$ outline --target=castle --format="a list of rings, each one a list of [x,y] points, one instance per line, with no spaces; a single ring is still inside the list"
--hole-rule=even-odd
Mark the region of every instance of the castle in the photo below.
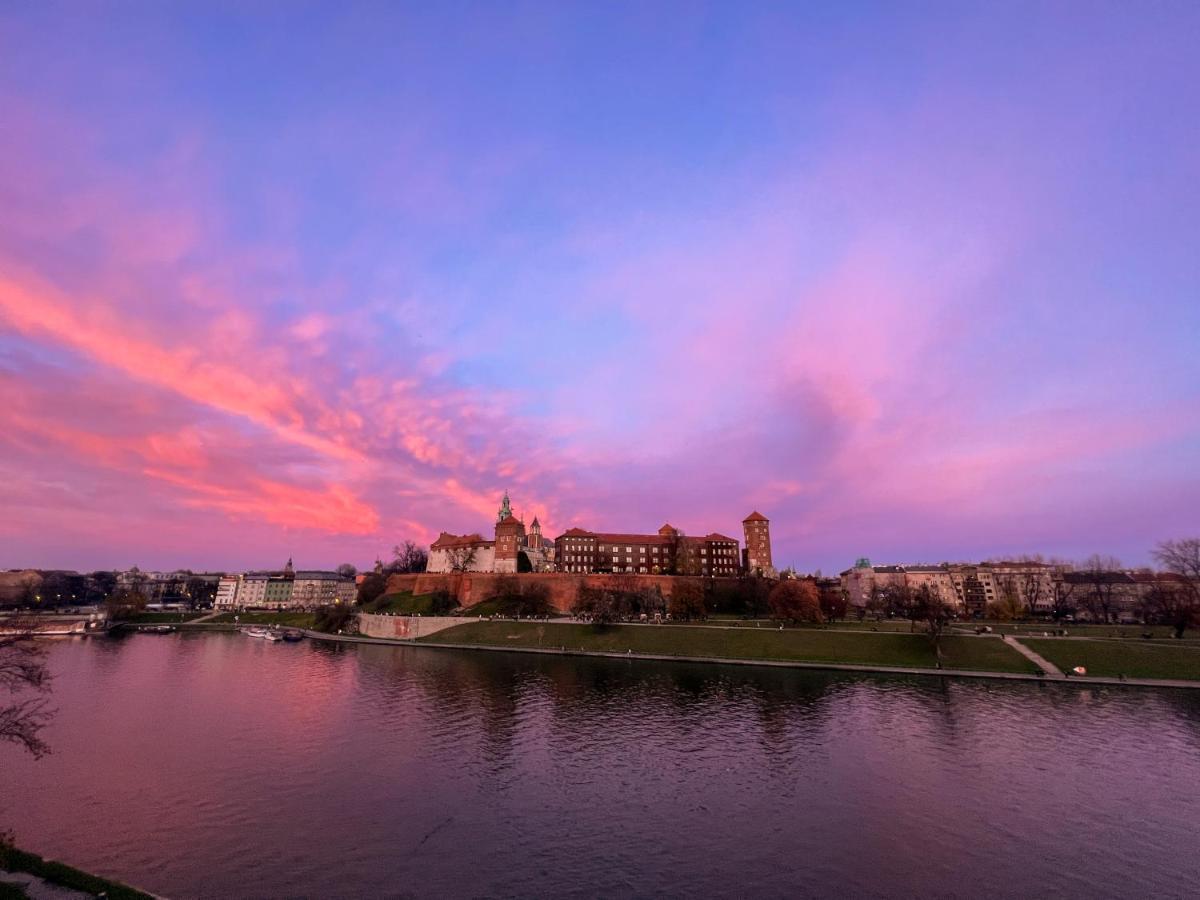
[[[527,532],[523,519],[513,513],[507,490],[503,496],[494,527],[494,537],[490,541],[478,533],[455,535],[444,532],[431,544],[427,572],[488,572],[505,573],[554,571],[554,547],[543,540],[540,523],[535,515]]]
[[[540,572],[691,575],[730,577],[745,574],[775,578],[777,574],[772,562],[768,519],[756,510],[742,521],[746,547],[739,552],[738,540],[714,531],[701,537],[687,536],[667,523],[655,534],[603,533],[572,527],[552,542],[544,541],[538,519],[534,518],[527,533],[523,520],[513,514],[506,490],[495,522],[493,539],[489,540],[478,533],[455,535],[444,532],[431,544],[427,571],[433,573],[464,572],[492,572],[499,573]]]

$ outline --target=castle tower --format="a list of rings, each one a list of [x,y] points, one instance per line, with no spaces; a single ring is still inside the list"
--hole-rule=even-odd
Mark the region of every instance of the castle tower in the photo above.
[[[764,577],[775,577],[776,573],[772,560],[769,530],[769,520],[759,512],[754,511],[743,520],[746,549],[746,567],[749,574]]]
[[[537,550],[541,550],[543,546],[543,540],[540,523],[536,515],[532,522],[526,543],[529,548]]]
[[[517,572],[517,557],[525,542],[525,526],[512,512],[509,497],[506,491],[503,497],[495,529],[494,572],[513,573]]]

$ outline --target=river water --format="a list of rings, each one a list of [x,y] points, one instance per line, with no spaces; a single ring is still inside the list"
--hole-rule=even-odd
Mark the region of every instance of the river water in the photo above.
[[[1200,693],[875,676],[359,645],[270,644],[230,633],[68,640],[51,647],[57,717],[48,733],[54,755],[36,762],[0,746],[0,819],[25,847],[170,897],[569,896],[695,896],[1195,897],[1200,888]]]

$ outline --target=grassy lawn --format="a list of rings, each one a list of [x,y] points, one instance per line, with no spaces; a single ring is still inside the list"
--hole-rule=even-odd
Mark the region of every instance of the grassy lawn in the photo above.
[[[1107,625],[1087,623],[1002,623],[991,621],[971,621],[955,623],[955,627],[973,633],[975,626],[986,625],[991,627],[994,633],[1002,633],[1020,636],[1043,636],[1044,631],[1053,634],[1056,629],[1065,629],[1069,636],[1115,638],[1143,640],[1143,634],[1150,633],[1155,640],[1174,640],[1174,629],[1168,626],[1120,625]],[[1200,641],[1200,631],[1191,628],[1185,632],[1184,640]]]
[[[454,643],[518,647],[563,647],[580,650],[682,656],[841,663],[869,665],[932,668],[937,666],[931,643],[924,635],[843,632],[809,629],[748,628],[744,630],[697,629],[666,626],[609,626],[598,630],[592,625],[520,622],[478,622],[457,626],[419,640],[435,643]],[[999,640],[957,636],[943,639],[944,667],[964,669],[1035,674],[1037,669],[1017,652]]]
[[[905,619],[879,620],[881,621],[849,619],[828,622],[821,625],[789,625],[788,628],[799,628],[813,630],[844,630],[891,633],[909,633],[913,631],[910,621]],[[779,624],[764,616],[758,619],[716,615],[702,621],[684,622],[674,624],[682,624],[732,627],[777,629]],[[919,622],[915,631],[920,631],[922,627]]]
[[[415,596],[410,592],[399,592],[380,596],[374,601],[363,606],[362,611],[369,613],[384,613],[408,615],[432,615],[432,595]]]
[[[313,627],[314,617],[312,613],[300,612],[282,612],[258,611],[257,612],[225,613],[207,621],[215,623],[234,623],[237,615],[237,624],[246,625],[254,625],[267,624],[309,629]],[[201,627],[207,623],[201,623]]]
[[[1089,675],[1117,677],[1200,680],[1200,650],[1187,646],[1117,640],[1080,640],[1022,639],[1023,643],[1065,671],[1081,665],[1087,669]]]
[[[172,623],[177,623],[199,618],[207,613],[200,611],[189,611],[187,612],[141,612],[121,620],[133,624]]]

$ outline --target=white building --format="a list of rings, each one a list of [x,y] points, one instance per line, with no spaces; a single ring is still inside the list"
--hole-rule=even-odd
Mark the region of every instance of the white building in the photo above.
[[[219,581],[214,604],[214,608],[227,610],[236,609],[239,604],[239,594],[242,583],[242,575],[224,575]]]

